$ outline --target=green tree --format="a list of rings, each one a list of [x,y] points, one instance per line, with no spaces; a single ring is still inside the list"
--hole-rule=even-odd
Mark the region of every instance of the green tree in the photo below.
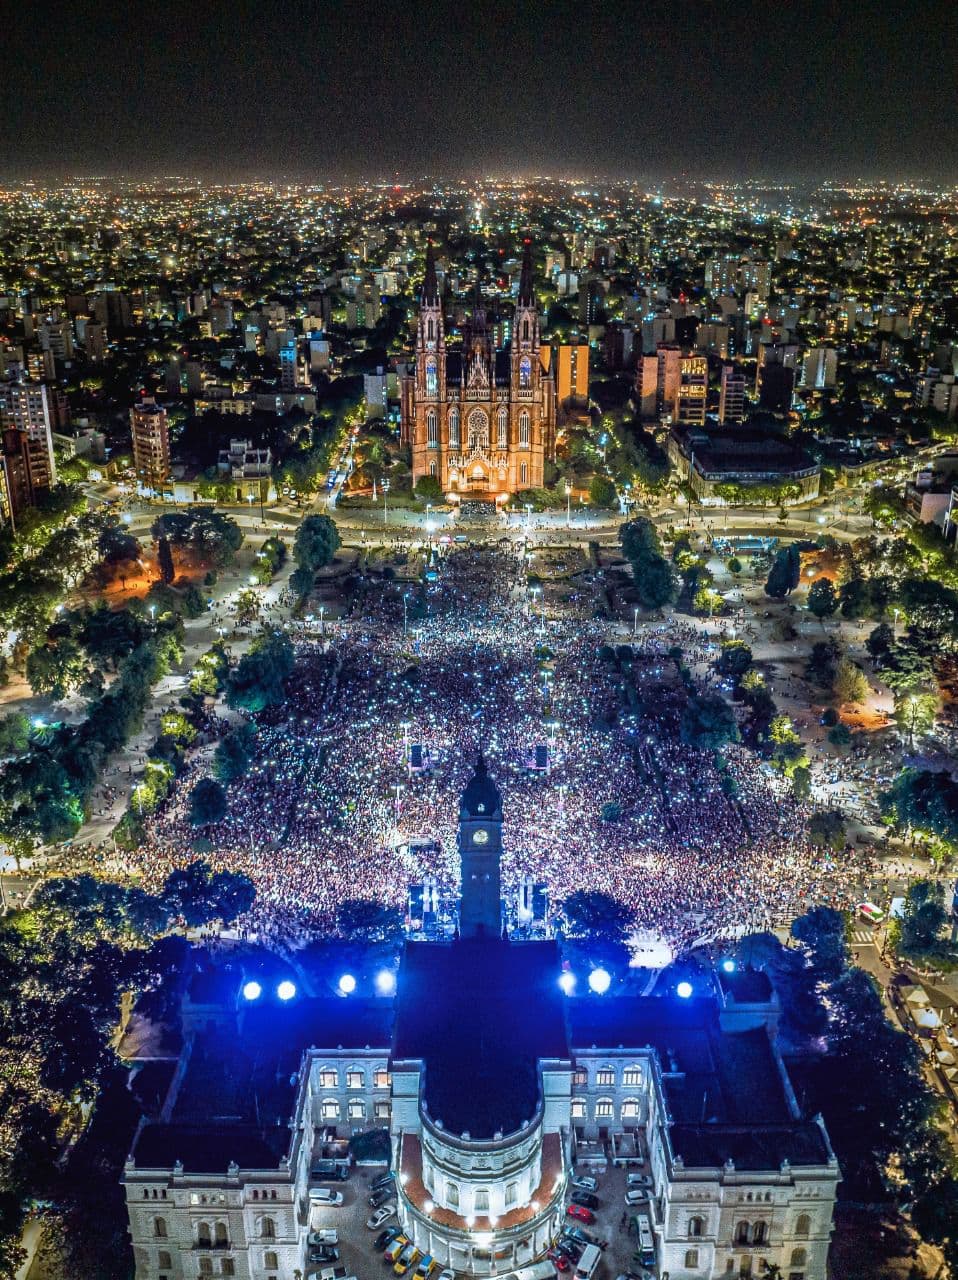
[[[437,476],[423,475],[416,480],[415,491],[418,498],[429,502],[439,502],[443,496],[442,486]]]
[[[839,660],[836,668],[833,689],[836,697],[840,703],[862,703],[867,697],[869,689],[867,678],[861,668],[846,656],[842,656]]]
[[[227,784],[242,776],[247,772],[256,752],[256,729],[250,722],[244,722],[228,733],[219,743],[214,754],[214,774],[222,783]]]
[[[163,583],[168,585],[172,583],[175,577],[175,569],[169,537],[163,536],[157,541],[157,560],[160,577]]]
[[[350,899],[342,902],[337,909],[336,916],[337,931],[345,937],[367,941],[397,942],[401,939],[403,931],[403,914],[400,908],[369,899]]]
[[[285,681],[292,671],[294,663],[293,646],[288,637],[279,632],[269,632],[255,640],[248,651],[228,677],[226,689],[227,704],[233,707],[255,713],[281,703],[285,697]]]
[[[292,572],[289,579],[291,588],[302,601],[309,595],[313,587],[315,579],[315,571],[307,565],[301,565]]]
[[[911,884],[907,890],[900,925],[900,949],[909,954],[921,954],[932,950],[936,945],[947,919],[942,887],[939,882],[922,879]]]
[[[614,942],[623,942],[631,931],[632,921],[631,913],[625,905],[601,891],[579,890],[567,897],[560,905],[571,935],[599,938]]]
[[[840,852],[846,845],[847,833],[844,816],[838,810],[821,810],[812,814],[808,823],[808,831],[810,842],[819,847],[826,847],[835,852]]]
[[[207,777],[199,780],[194,786],[190,794],[190,807],[189,814],[191,823],[195,826],[206,826],[219,822],[226,816],[227,810],[226,794],[221,784],[215,778]]]
[[[797,766],[792,773],[791,784],[793,797],[798,803],[802,803],[811,796],[811,777],[810,770],[804,766]]]
[[[615,484],[609,477],[598,474],[594,474],[590,482],[589,493],[590,503],[595,506],[606,509],[612,509],[617,507],[618,501]]]
[[[340,539],[335,523],[326,515],[312,515],[306,517],[301,523],[295,539],[293,555],[298,566],[309,569],[314,573],[330,563],[340,545]]]
[[[28,749],[30,736],[30,723],[27,717],[19,712],[12,712],[0,719],[0,759],[20,755]]]
[[[903,693],[895,692],[893,716],[900,732],[909,741],[909,745],[913,750],[916,739],[923,737],[933,729],[937,716],[939,703],[937,696],[927,693]]]
[[[737,639],[722,640],[715,666],[721,675],[739,681],[751,667],[753,659],[752,649],[745,642]]]
[[[866,648],[871,657],[877,662],[885,658],[890,651],[895,639],[894,629],[888,624],[882,621],[869,634],[866,640]]]
[[[810,612],[824,624],[825,618],[830,617],[835,613],[838,607],[838,598],[832,583],[829,579],[822,577],[813,582],[809,590],[807,603]]]
[[[680,720],[680,738],[686,744],[703,750],[718,751],[729,742],[738,742],[740,736],[732,708],[717,694],[692,694],[687,701]]]

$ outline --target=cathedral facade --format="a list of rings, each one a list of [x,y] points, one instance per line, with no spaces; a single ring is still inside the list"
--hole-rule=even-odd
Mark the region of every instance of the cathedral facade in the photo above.
[[[430,244],[419,313],[414,361],[407,365],[401,381],[402,441],[411,447],[413,483],[426,476],[435,477],[449,500],[469,499],[502,502],[515,492],[544,485],[544,462],[555,457],[556,398],[553,374],[543,361],[529,247],[525,248],[511,340],[507,347],[497,349],[479,295],[460,348],[447,350],[443,310],[432,248]]]

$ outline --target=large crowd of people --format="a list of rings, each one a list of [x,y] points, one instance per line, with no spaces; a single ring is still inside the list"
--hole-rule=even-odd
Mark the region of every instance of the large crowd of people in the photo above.
[[[712,754],[683,745],[677,731],[684,691],[666,651],[678,643],[692,657],[705,658],[702,635],[677,619],[638,629],[634,663],[601,662],[600,647],[622,642],[612,623],[594,618],[588,592],[529,593],[525,556],[510,549],[449,549],[411,610],[394,583],[366,596],[330,641],[300,643],[287,703],[260,721],[257,759],[248,775],[229,786],[229,816],[210,830],[213,864],[250,874],[259,894],[247,927],[270,939],[294,939],[329,928],[342,901],[364,897],[403,906],[411,884],[431,875],[452,896],[459,881],[456,835],[459,796],[481,749],[504,798],[503,884],[509,894],[523,876],[546,885],[553,905],[577,890],[599,890],[628,905],[637,926],[679,949],[704,939],[767,926],[815,903],[847,905],[861,893],[862,860],[813,847],[804,836],[806,814],[791,798],[787,785],[743,747],[725,751],[735,788],[724,787]],[[188,792],[207,765],[193,765],[151,823],[150,835],[131,860],[150,884],[193,857]],[[548,768],[532,769],[536,744],[548,746]],[[423,769],[409,767],[414,746],[422,749]]]

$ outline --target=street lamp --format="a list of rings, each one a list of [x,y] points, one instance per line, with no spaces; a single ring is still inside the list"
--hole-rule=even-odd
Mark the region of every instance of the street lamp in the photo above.
[[[526,528],[527,536],[531,528],[531,520],[532,504],[525,504],[526,518]]]
[[[384,527],[387,522],[387,497],[389,489],[389,480],[385,477],[382,482],[384,509]]]
[[[571,484],[567,479],[565,482],[565,492],[567,499],[567,528],[571,528]]]
[[[634,609],[633,632],[633,638],[635,638],[637,633],[637,622],[639,610],[638,605]]]
[[[320,615],[321,629],[321,638],[325,637],[324,636],[324,621],[325,605],[321,604],[319,608]]]

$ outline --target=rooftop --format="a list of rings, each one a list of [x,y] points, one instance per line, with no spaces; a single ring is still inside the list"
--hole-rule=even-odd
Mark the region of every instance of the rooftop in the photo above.
[[[290,1145],[290,1132],[288,1126],[274,1127],[237,1126],[225,1128],[174,1123],[168,1125],[148,1124],[140,1132],[132,1153],[138,1169],[172,1169],[178,1161],[186,1174],[226,1174],[229,1164],[234,1163],[242,1169],[268,1170],[278,1168]]]
[[[394,1059],[424,1059],[425,1065],[424,1099],[429,1116],[455,1135],[465,1133],[478,1140],[515,1132],[534,1117],[539,1098],[537,1059],[568,1057],[562,995],[557,982],[559,960],[555,943],[511,943],[488,939],[468,939],[449,944],[408,943],[398,977]]]

